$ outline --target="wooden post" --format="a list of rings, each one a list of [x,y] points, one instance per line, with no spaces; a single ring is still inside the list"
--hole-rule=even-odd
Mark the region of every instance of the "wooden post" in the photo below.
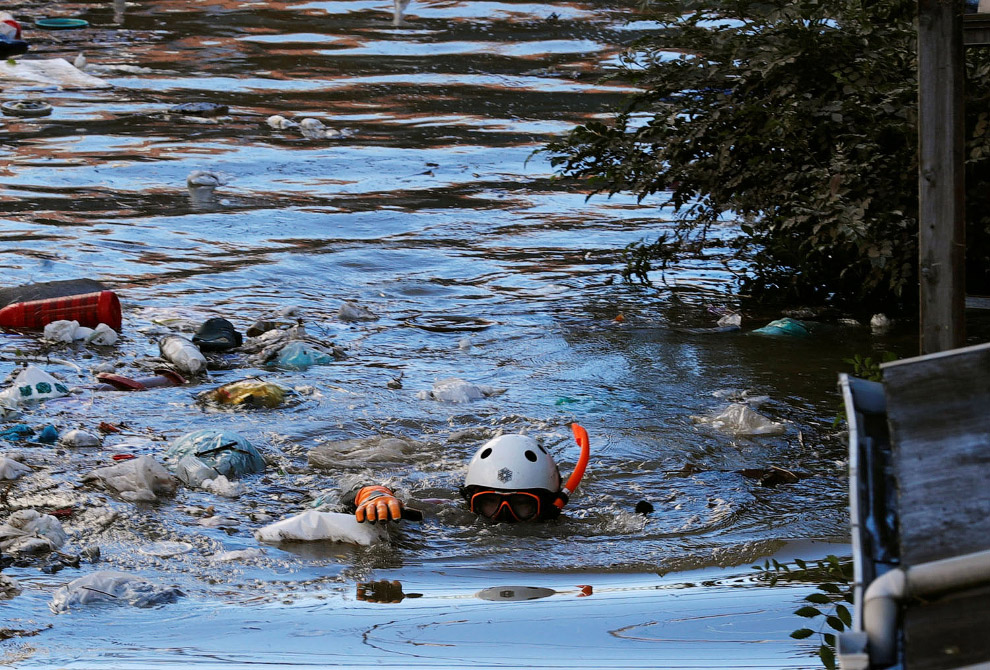
[[[919,0],[918,57],[919,87],[919,267],[920,293],[920,348],[923,355],[962,346],[965,340],[965,225],[964,194],[964,115],[963,104],[964,64],[962,30],[963,0]]]

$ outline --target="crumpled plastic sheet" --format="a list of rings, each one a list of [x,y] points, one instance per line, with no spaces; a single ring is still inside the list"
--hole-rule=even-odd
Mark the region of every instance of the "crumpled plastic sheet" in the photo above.
[[[234,432],[211,429],[203,429],[188,433],[176,439],[169,447],[165,455],[165,459],[178,477],[189,486],[200,487],[208,480],[213,480],[214,486],[218,477],[222,476],[228,479],[235,479],[240,476],[264,471],[266,464],[264,459],[254,446],[244,437]]]
[[[57,614],[66,612],[76,607],[106,602],[122,603],[137,607],[148,607],[173,602],[184,593],[174,586],[165,587],[156,585],[146,580],[123,572],[106,570],[95,572],[72,581],[56,590],[49,605],[51,611]]]
[[[153,502],[158,500],[158,496],[174,494],[177,487],[177,480],[160,464],[151,455],[144,455],[134,459],[123,461],[115,465],[96,469],[83,477],[83,482],[95,482],[118,494],[121,499],[132,502]]]
[[[6,456],[0,455],[0,480],[14,480],[33,471],[30,467],[20,462]]]
[[[443,402],[458,403],[463,403],[492,396],[501,391],[490,386],[474,384],[459,378],[448,378],[434,382],[432,390],[428,391],[421,391],[416,394],[417,398],[423,400],[431,399]]]
[[[12,554],[31,554],[44,553],[56,550],[64,545],[68,538],[57,518],[46,514],[41,514],[33,509],[22,509],[12,513],[0,528],[0,550]]]
[[[786,425],[772,421],[742,403],[734,403],[719,413],[708,416],[691,416],[696,423],[710,425],[718,430],[738,436],[777,435],[786,432]]]
[[[353,515],[334,512],[322,512],[314,510],[309,510],[299,515],[282,520],[256,530],[253,534],[257,540],[264,542],[309,541],[325,541],[351,543],[362,546],[369,546],[381,541],[387,537],[387,531],[383,525],[364,523],[358,523]]]

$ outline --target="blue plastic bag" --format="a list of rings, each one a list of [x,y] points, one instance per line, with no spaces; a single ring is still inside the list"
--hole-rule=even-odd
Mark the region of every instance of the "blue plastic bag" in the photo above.
[[[169,447],[165,456],[176,476],[188,485],[198,487],[207,479],[214,479],[220,475],[233,479],[248,474],[265,471],[265,461],[259,452],[243,437],[236,433],[211,429],[203,429],[186,434],[176,439]]]
[[[333,357],[302,341],[292,341],[280,350],[276,360],[276,365],[281,368],[295,370],[303,370],[313,365],[324,365],[333,362]]]
[[[751,331],[754,333],[766,335],[780,336],[803,337],[810,335],[810,331],[805,323],[791,318],[783,318],[771,322],[765,326]]]

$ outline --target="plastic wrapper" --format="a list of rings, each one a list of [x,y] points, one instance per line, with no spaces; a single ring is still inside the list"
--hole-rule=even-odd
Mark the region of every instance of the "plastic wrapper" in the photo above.
[[[340,542],[366,546],[382,541],[388,535],[384,525],[358,523],[353,515],[333,512],[322,512],[314,510],[309,510],[299,515],[285,519],[259,529],[254,532],[255,539],[263,542],[318,541]]]
[[[30,554],[50,552],[62,547],[68,539],[60,523],[56,517],[40,513],[33,509],[22,509],[14,512],[7,518],[6,523],[0,526],[0,550],[10,554]]]
[[[19,373],[10,387],[0,393],[0,402],[11,407],[27,402],[38,401],[65,396],[69,394],[69,389],[64,384],[48,373],[34,365],[29,365]]]
[[[248,379],[230,383],[199,395],[200,400],[225,405],[272,408],[281,405],[286,398],[287,390],[276,384],[258,379]]]
[[[438,401],[454,403],[464,403],[494,395],[499,392],[495,387],[474,384],[459,378],[448,378],[434,382],[432,391],[420,391],[416,397],[420,399],[433,399]]]
[[[151,456],[146,455],[133,459],[123,461],[115,465],[97,469],[84,476],[83,481],[94,482],[115,493],[123,500],[134,502],[152,502],[158,500],[159,496],[174,494],[177,487],[177,480],[160,464]]]
[[[786,425],[772,421],[742,403],[733,403],[726,409],[716,414],[709,416],[695,416],[691,418],[697,423],[709,425],[724,432],[739,436],[778,435],[786,432]]]
[[[165,457],[178,478],[190,486],[197,487],[203,486],[206,481],[211,480],[214,486],[223,488],[222,484],[216,481],[220,476],[230,480],[248,474],[264,471],[266,465],[263,457],[245,438],[236,433],[211,429],[204,429],[185,434],[173,441],[166,452]]]
[[[30,467],[20,462],[6,456],[0,455],[0,480],[14,480],[33,471]]]
[[[172,586],[164,587],[123,572],[110,570],[96,572],[74,580],[56,590],[49,605],[53,613],[63,613],[74,608],[99,603],[111,603],[126,604],[137,607],[149,607],[174,602],[183,592]]]

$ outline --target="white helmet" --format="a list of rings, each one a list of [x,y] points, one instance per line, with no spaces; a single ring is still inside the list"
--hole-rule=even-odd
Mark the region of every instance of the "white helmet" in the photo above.
[[[557,466],[546,450],[530,437],[518,434],[510,434],[494,438],[479,448],[468,465],[465,487],[476,486],[500,490],[513,490],[542,489],[557,493],[560,489],[561,479]]]

